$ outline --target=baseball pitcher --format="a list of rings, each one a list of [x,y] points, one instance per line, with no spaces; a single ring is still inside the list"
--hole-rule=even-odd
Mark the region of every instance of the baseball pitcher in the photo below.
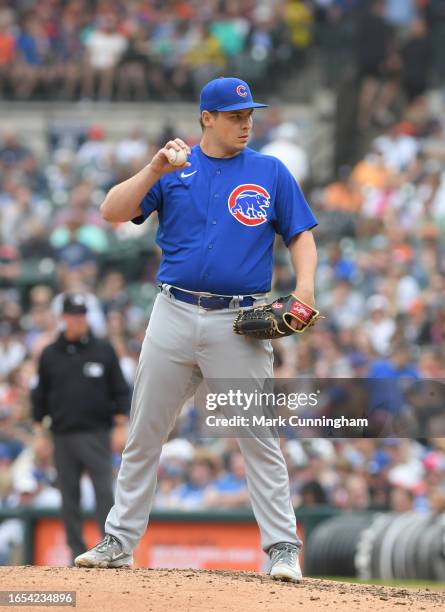
[[[317,223],[297,183],[283,164],[276,158],[260,154],[247,147],[252,126],[254,110],[267,105],[254,102],[248,84],[238,78],[219,78],[208,83],[202,90],[200,101],[202,139],[192,150],[178,138],[167,143],[138,174],[112,188],[100,208],[107,221],[143,223],[155,210],[159,218],[157,242],[163,252],[158,274],[160,291],[154,306],[140,356],[131,408],[129,435],[118,477],[115,501],[106,521],[104,541],[75,559],[77,567],[120,567],[133,565],[133,550],[146,530],[156,485],[156,476],[161,449],[183,404],[193,393],[202,378],[260,380],[273,378],[273,354],[271,340],[301,331],[313,324],[318,316],[314,302],[314,278],[316,266],[316,248],[311,230]],[[301,546],[290,496],[287,469],[277,439],[246,436],[238,440],[246,465],[247,480],[253,509],[260,530],[262,547],[270,556],[270,574],[273,578],[298,582],[302,578],[298,558]],[[266,295],[271,286],[275,234],[280,234],[289,250],[297,281],[294,293],[268,305]]]

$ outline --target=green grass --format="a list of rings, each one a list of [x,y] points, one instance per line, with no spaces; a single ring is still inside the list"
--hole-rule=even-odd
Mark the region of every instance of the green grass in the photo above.
[[[365,580],[355,577],[344,577],[326,576],[324,577],[316,577],[328,580],[338,581],[350,583],[365,584],[399,587],[418,588],[427,588],[435,590],[444,590],[445,586],[439,581],[418,580],[393,580],[373,579]]]

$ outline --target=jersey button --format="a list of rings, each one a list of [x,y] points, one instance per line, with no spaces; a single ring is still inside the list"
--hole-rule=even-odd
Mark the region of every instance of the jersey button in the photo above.
[[[213,245],[211,244],[207,247],[210,249],[214,248],[213,247]]]
[[[212,222],[213,225],[217,224],[217,221],[214,219]]]
[[[215,194],[214,197],[215,198],[219,198],[219,194]]]
[[[221,174],[221,170],[219,169],[217,169],[216,172],[217,175],[220,175]]]

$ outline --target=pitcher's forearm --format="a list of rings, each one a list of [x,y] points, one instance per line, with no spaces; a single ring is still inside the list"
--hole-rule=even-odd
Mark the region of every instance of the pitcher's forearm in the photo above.
[[[142,170],[132,177],[113,187],[108,193],[100,208],[101,214],[104,219],[110,222],[123,222],[128,221],[141,214],[140,204],[146,194],[159,179],[160,175],[153,170],[149,163]]]
[[[304,231],[292,240],[289,247],[293,267],[296,275],[297,283],[295,293],[298,297],[313,307],[315,299],[314,296],[315,276],[317,264],[317,252],[315,242],[311,231]]]

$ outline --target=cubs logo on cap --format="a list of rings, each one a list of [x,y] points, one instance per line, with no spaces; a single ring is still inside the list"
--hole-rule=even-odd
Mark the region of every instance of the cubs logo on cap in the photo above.
[[[270,205],[270,195],[266,189],[261,186],[254,184],[242,184],[235,188],[231,193],[228,200],[229,211],[236,220],[246,226],[255,226],[263,224],[267,221],[267,210]]]
[[[268,105],[260,103],[254,101],[248,84],[244,81],[240,79],[231,77],[222,77],[213,80],[206,84],[201,92],[200,99],[200,108],[201,112],[205,110],[210,112],[213,111],[223,111],[239,110],[251,108],[258,108],[267,107]]]

